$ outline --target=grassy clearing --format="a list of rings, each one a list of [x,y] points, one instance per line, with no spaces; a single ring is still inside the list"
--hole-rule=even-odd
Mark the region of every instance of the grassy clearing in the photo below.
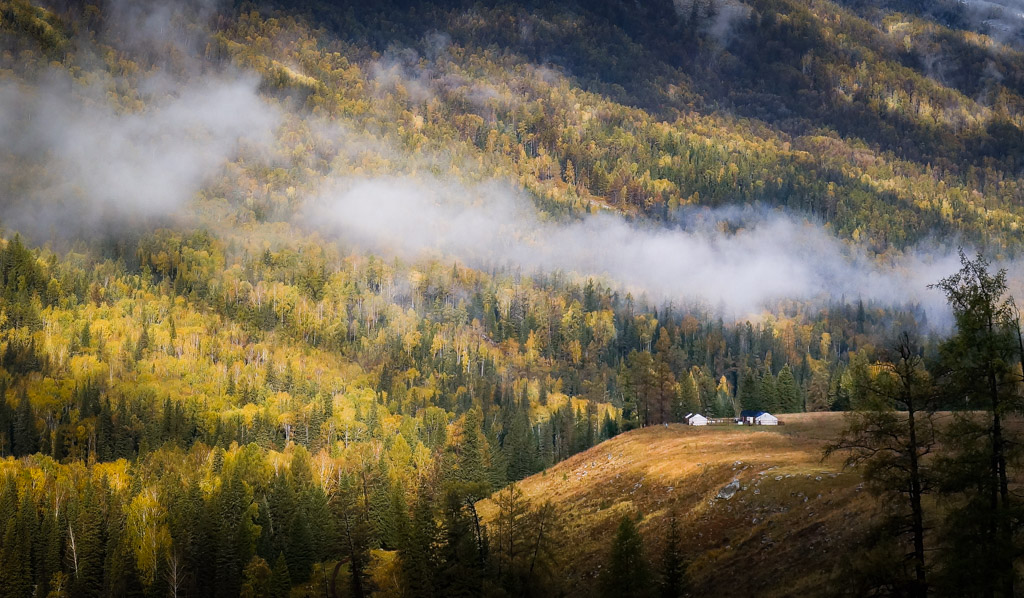
[[[598,575],[618,519],[627,514],[638,518],[652,560],[657,564],[669,514],[675,512],[682,526],[685,547],[692,559],[690,570],[694,594],[780,596],[820,594],[841,554],[855,543],[862,521],[874,512],[857,474],[842,471],[840,459],[822,460],[822,448],[844,426],[841,413],[783,415],[781,427],[721,426],[695,427],[676,425],[638,430],[623,434],[521,482],[525,495],[534,502],[553,501],[565,528],[559,553],[570,593]],[[740,481],[740,490],[730,500],[716,499],[718,492],[733,480]],[[479,506],[486,520],[493,520],[498,508],[490,499]]]

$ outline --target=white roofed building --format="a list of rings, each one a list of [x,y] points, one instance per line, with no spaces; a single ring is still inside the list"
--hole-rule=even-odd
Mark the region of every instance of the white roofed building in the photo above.
[[[708,425],[709,422],[707,418],[702,415],[698,414],[688,414],[684,419],[685,423],[689,425],[704,426]]]

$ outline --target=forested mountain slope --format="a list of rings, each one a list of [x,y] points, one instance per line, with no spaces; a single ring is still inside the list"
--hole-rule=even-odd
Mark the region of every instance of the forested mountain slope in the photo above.
[[[562,180],[568,162],[573,162],[573,183],[614,205],[659,217],[679,203],[709,204],[762,202],[812,213],[832,224],[842,236],[870,233],[876,244],[903,246],[930,234],[976,229],[967,237],[980,242],[997,229],[1011,226],[1002,210],[1015,211],[1020,201],[1015,181],[1020,171],[1021,54],[1018,47],[906,13],[847,8],[830,2],[619,2],[608,0],[590,3],[352,3],[345,12],[310,3],[297,5],[361,48],[380,50],[411,47],[420,51],[414,56],[441,70],[459,58],[437,53],[438,31],[469,55],[491,54],[518,63],[551,65],[571,83],[618,104],[641,109],[606,115],[563,93],[541,105],[531,104],[523,118],[495,117],[519,128],[527,158],[541,150],[557,159]],[[581,128],[573,111],[594,114]],[[449,78],[439,77],[440,87],[452,87]],[[664,122],[653,130],[644,124]]]
[[[1010,259],[1020,250],[1021,51],[931,12],[823,2],[392,2],[164,3],[0,0],[0,540],[0,596],[191,595],[429,595],[457,589],[490,595],[545,594],[551,587],[501,560],[499,530],[470,527],[477,499],[630,429],[676,422],[693,410],[728,418],[744,408],[789,412],[848,409],[892,329],[921,331],[930,355],[937,349],[931,326],[944,315],[926,302],[925,284],[949,273],[951,242],[970,243]]]

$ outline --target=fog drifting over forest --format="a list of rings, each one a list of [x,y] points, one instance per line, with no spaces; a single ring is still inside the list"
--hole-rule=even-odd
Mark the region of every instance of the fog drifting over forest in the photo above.
[[[530,272],[560,270],[601,277],[657,302],[704,303],[730,317],[744,317],[779,299],[863,299],[891,304],[920,303],[939,322],[946,311],[944,297],[926,286],[959,269],[955,249],[916,250],[886,266],[880,265],[862,249],[841,242],[824,227],[774,210],[737,208],[683,212],[678,226],[637,224],[617,215],[601,214],[566,223],[550,221],[537,211],[525,193],[498,182],[467,186],[432,178],[395,178],[345,180],[325,190],[315,205],[315,220],[346,242],[386,255],[414,258],[425,254],[455,258],[475,268],[508,267]]]
[[[436,176],[396,175],[361,179],[345,171],[328,173],[316,196],[308,198],[299,223],[316,228],[346,245],[413,260],[426,253],[481,268],[507,267],[529,272],[562,270],[600,278],[656,302],[703,303],[730,318],[747,316],[778,300],[870,300],[887,304],[921,304],[935,323],[948,318],[944,298],[926,286],[959,269],[953,239],[914,249],[882,266],[866,249],[841,242],[824,226],[791,214],[759,208],[689,211],[673,225],[635,223],[608,213],[557,223],[538,211],[525,191],[503,181],[469,184]],[[0,83],[0,133],[6,144],[0,152],[0,173],[8,182],[0,200],[5,229],[48,231],[103,226],[125,215],[160,216],[179,214],[205,183],[244,147],[270,147],[283,112],[258,94],[258,80],[253,74],[224,70],[186,69],[179,77],[154,77],[139,82],[140,107],[109,106],[103,85],[85,86],[57,74],[32,86],[10,82]],[[381,87],[398,82],[426,98],[438,87],[469,84],[418,65],[418,56],[399,53],[371,64],[371,76]],[[186,54],[195,41],[195,28],[175,23],[169,11],[125,10],[126,20],[146,18],[141,27],[149,36],[128,38],[130,44],[152,45],[140,51],[169,47]],[[360,143],[355,137],[337,134],[359,126],[340,120],[328,126],[311,121],[344,152],[346,143]],[[448,38],[435,34],[430,45],[435,55],[443,55]],[[207,3],[195,3],[193,13],[208,15]],[[391,159],[402,161],[401,150],[387,147]],[[1007,263],[1016,281],[1022,268]]]

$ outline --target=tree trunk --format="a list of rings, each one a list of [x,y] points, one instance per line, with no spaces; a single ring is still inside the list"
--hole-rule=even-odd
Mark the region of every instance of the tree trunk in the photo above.
[[[915,416],[915,406],[912,398],[908,397],[908,425],[910,450],[909,454],[910,462],[911,491],[910,498],[912,517],[912,526],[914,545],[915,572],[916,584],[914,588],[913,595],[919,598],[924,598],[927,594],[927,586],[925,574],[924,533],[923,519],[922,494]]]
[[[1006,512],[1009,506],[1009,497],[1004,444],[1000,411],[1000,402],[995,371],[990,364],[988,375],[989,391],[991,396],[992,414],[992,467],[995,484],[991,492],[990,502],[993,508],[995,531],[1000,541],[1000,552],[1007,551],[1011,541],[1011,531],[1006,520]],[[1004,561],[1001,565],[1003,579],[1001,584],[1004,596],[1009,597],[1014,596],[1014,570],[1012,556],[1000,554],[999,558]]]

